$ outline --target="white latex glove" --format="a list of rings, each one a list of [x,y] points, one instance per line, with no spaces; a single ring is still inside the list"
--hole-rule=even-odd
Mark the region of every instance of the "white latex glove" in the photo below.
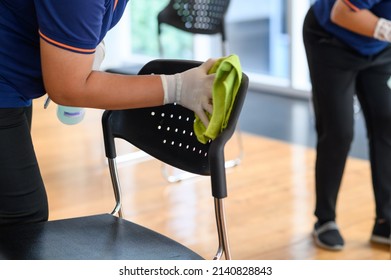
[[[379,19],[376,25],[373,37],[379,40],[384,41],[391,42],[391,21],[387,20],[383,18],[379,18]]]
[[[208,74],[209,70],[217,60],[210,59],[201,65],[181,73],[173,75],[162,75],[160,76],[162,80],[164,92],[164,104],[173,103],[177,103],[195,112],[206,127],[208,126],[209,122],[208,118],[205,112],[212,114],[213,110],[212,101],[212,91],[215,74]]]

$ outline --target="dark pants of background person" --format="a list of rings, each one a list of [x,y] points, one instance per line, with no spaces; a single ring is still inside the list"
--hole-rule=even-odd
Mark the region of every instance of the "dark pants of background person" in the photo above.
[[[0,226],[4,225],[20,223],[28,223],[44,221],[48,220],[48,206],[46,193],[38,165],[33,146],[30,133],[32,114],[32,107],[24,108],[0,108]]]
[[[380,53],[372,56],[363,56],[323,30],[314,16],[312,9],[310,9],[305,19],[303,29],[303,35],[312,85],[313,102],[316,120],[317,141],[316,176],[315,180],[316,188],[316,199],[315,216],[322,222],[336,220],[336,202],[347,158],[353,137],[354,119],[353,98],[355,93],[360,103],[365,119],[369,144],[371,171],[376,207],[376,218],[391,222],[391,89],[386,85],[391,76],[391,46]]]

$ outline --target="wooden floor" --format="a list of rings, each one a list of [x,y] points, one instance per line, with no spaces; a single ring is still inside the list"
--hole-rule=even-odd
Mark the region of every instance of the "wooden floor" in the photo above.
[[[374,216],[374,208],[368,161],[349,159],[338,204],[338,223],[346,242],[346,248],[340,252],[331,252],[315,248],[310,234],[314,221],[313,213],[314,199],[314,151],[311,149],[253,135],[242,133],[244,148],[244,158],[239,166],[227,169],[228,184],[229,192],[226,200],[227,222],[233,259],[246,260],[286,260],[331,259],[342,260],[377,259],[390,260],[390,247],[374,245],[369,242]],[[32,132],[37,155],[48,193],[50,208],[50,219],[58,219],[111,211],[113,207],[110,178],[104,154],[100,120],[101,110],[87,110],[86,120],[75,126],[62,125],[56,118],[55,104],[51,104],[47,110],[43,109],[43,98],[35,101],[33,128]],[[162,174],[163,165],[155,159],[146,157],[138,161],[130,161],[120,164],[119,173],[122,178],[122,186],[124,194],[124,214],[125,218],[155,229],[187,245],[206,258],[212,258],[217,247],[213,209],[213,200],[210,193],[209,178],[197,177],[177,183],[169,183]],[[228,159],[237,157],[237,146],[236,137],[227,145]],[[123,143],[119,143],[121,147],[121,153],[127,154]]]

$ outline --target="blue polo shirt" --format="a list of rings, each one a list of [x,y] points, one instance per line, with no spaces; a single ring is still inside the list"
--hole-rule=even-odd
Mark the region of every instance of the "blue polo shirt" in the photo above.
[[[89,54],[94,53],[96,47],[103,39],[108,31],[118,23],[129,0],[0,0],[0,108],[11,108],[29,106],[32,99],[42,96],[46,93],[43,83],[40,59],[39,39],[41,38],[53,45],[74,52]]]
[[[387,47],[389,43],[372,38],[360,35],[349,31],[331,22],[330,18],[331,10],[336,0],[317,0],[313,6],[314,12],[319,23],[324,29],[332,34],[340,40],[353,48],[363,55],[373,55],[378,53]],[[377,16],[390,20],[391,20],[391,0],[344,0],[345,4],[349,6],[354,12],[362,9],[368,9]]]

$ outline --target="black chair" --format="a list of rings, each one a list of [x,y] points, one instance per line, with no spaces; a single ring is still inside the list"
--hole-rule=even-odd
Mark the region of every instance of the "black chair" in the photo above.
[[[175,241],[142,226],[133,223],[121,217],[121,193],[116,164],[116,150],[115,139],[120,138],[146,152],[152,156],[166,163],[193,173],[210,176],[212,193],[214,199],[217,229],[219,245],[214,259],[219,259],[224,255],[226,259],[230,259],[230,254],[226,231],[223,199],[227,196],[226,176],[224,164],[224,146],[233,134],[243,105],[248,85],[248,77],[244,74],[234,105],[227,128],[213,141],[204,145],[198,142],[193,132],[194,113],[182,106],[173,104],[156,107],[136,109],[105,111],[102,117],[103,135],[116,202],[112,213],[31,224],[0,227],[0,259],[134,259],[138,260],[147,259],[202,259],[201,256]],[[171,74],[182,71],[198,66],[200,62],[190,61],[168,60],[156,60],[146,64],[142,70],[143,74]]]
[[[222,55],[224,56],[228,54],[225,27],[225,16],[229,6],[230,0],[170,0],[166,7],[161,11],[159,13],[157,17],[158,30],[159,48],[160,54],[162,58],[164,52],[161,40],[162,30],[161,25],[166,24],[186,32],[197,34],[211,35],[220,34],[222,45]]]

